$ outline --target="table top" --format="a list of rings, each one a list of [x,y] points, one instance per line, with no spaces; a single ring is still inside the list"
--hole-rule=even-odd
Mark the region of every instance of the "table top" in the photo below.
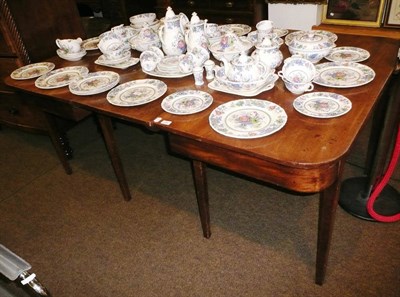
[[[315,85],[314,91],[334,92],[345,96],[352,101],[352,109],[346,114],[337,118],[325,119],[308,117],[297,112],[293,107],[293,101],[298,96],[287,91],[281,79],[278,80],[274,88],[251,98],[257,98],[274,102],[283,108],[287,114],[288,118],[286,125],[279,131],[271,135],[256,139],[237,139],[224,136],[214,131],[209,124],[209,115],[220,104],[243,97],[212,90],[207,86],[207,82],[202,86],[195,86],[193,76],[181,78],[157,78],[165,82],[168,87],[167,92],[159,99],[141,106],[129,107],[120,107],[110,104],[106,99],[106,92],[99,94],[87,96],[79,96],[71,94],[67,87],[49,90],[36,88],[34,84],[35,79],[27,80],[14,80],[9,77],[5,79],[6,84],[24,92],[47,97],[117,118],[141,124],[149,128],[155,128],[225,148],[230,149],[289,166],[300,168],[314,168],[322,165],[327,166],[339,160],[346,155],[361,129],[372,112],[375,105],[396,66],[399,41],[392,39],[363,36],[344,35],[338,34],[337,46],[351,46],[363,48],[370,52],[370,58],[362,63],[372,68],[376,74],[375,79],[366,85],[352,88],[332,88]],[[165,112],[161,107],[162,99],[176,91],[188,89],[201,90],[213,95],[213,102],[211,106],[199,113],[188,115],[175,115]],[[56,57],[47,60],[55,63],[56,68],[71,66],[87,66],[91,72],[108,70],[120,73],[120,84],[132,80],[148,78],[156,78],[142,72],[140,64],[121,70],[98,65],[94,63],[99,55],[99,51],[88,52],[82,60],[74,62],[66,61]],[[158,117],[172,122],[169,126],[153,121]],[[284,44],[281,48],[284,58],[289,57],[288,47]],[[134,56],[138,57],[140,53],[134,52]]]

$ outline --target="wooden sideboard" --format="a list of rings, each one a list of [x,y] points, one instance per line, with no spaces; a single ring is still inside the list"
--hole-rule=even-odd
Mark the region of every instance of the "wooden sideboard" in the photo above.
[[[344,34],[350,34],[368,36],[386,37],[389,38],[400,39],[400,29],[386,28],[378,27],[380,28],[370,27],[353,26],[339,25],[325,24],[321,24],[313,27],[313,29],[320,30],[324,30]]]
[[[201,19],[206,19],[210,22],[221,24],[229,24],[236,23],[247,24],[253,26],[259,21],[267,18],[267,5],[264,0],[157,0],[156,11],[159,18],[164,16],[168,6],[172,7],[175,13],[184,12],[189,18],[194,11],[199,15]]]
[[[91,114],[84,110],[30,95],[18,93],[6,86],[4,80],[13,70],[28,64],[42,61],[54,55],[57,47],[55,43],[55,38],[71,38],[75,36],[85,36],[76,6],[69,0],[60,0],[56,3],[51,0],[43,0],[33,1],[25,0],[15,1],[0,0],[0,124],[19,128],[31,132],[40,133],[49,135],[53,143],[67,173],[72,173],[66,160],[72,153],[65,135],[65,131],[79,121]]]

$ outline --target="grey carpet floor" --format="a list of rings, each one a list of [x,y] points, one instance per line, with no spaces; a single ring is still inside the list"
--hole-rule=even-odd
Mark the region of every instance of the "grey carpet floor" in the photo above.
[[[4,127],[0,134],[0,242],[28,261],[39,278],[48,288],[54,297],[196,296],[200,297],[217,296],[331,296],[400,297],[400,223],[379,223],[360,220],[338,208],[325,284],[321,286],[314,284],[318,199],[318,195],[295,195],[213,168],[208,169],[212,235],[210,239],[203,238],[199,221],[190,165],[187,160],[168,154],[162,134],[151,134],[129,125],[117,123],[115,132],[133,200],[124,202],[103,142],[93,122],[90,118],[73,129],[68,134],[75,156],[70,162],[73,169],[73,175],[66,175],[56,156],[50,141],[46,136],[30,134]],[[356,146],[345,169],[346,177],[362,175],[366,140],[362,138]],[[400,189],[398,170],[390,182],[396,189]]]

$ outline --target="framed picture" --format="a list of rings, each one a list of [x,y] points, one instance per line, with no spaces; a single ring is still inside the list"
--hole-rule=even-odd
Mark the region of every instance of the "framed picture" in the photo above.
[[[387,0],[386,8],[385,11],[384,15],[383,26],[386,27],[400,28],[400,0]]]
[[[381,26],[384,8],[385,4],[385,0],[329,0],[327,4],[323,6],[322,23],[329,24],[347,25],[356,26],[379,27]],[[392,0],[395,2],[400,2],[400,0]]]

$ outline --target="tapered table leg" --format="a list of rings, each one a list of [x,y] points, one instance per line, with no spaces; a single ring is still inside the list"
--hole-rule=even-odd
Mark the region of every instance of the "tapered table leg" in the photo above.
[[[104,115],[98,114],[97,115],[102,132],[104,139],[112,164],[115,173],[121,189],[124,199],[127,201],[131,200],[131,196],[128,185],[125,175],[120,157],[118,152],[114,135],[112,122],[110,117]]]
[[[48,113],[44,112],[45,118],[46,118],[46,122],[47,130],[49,134],[49,136],[55,149],[58,157],[61,162],[64,169],[67,174],[72,174],[72,170],[69,163],[65,149],[65,148],[61,142],[61,141],[64,136],[60,132],[57,126],[56,120],[55,120],[54,116]]]
[[[322,285],[325,278],[328,261],[330,247],[334,226],[336,211],[338,204],[340,189],[340,181],[344,162],[341,162],[339,170],[338,177],[334,183],[326,189],[321,192],[320,193],[319,209],[318,230],[317,248],[316,263],[316,269],[315,280],[316,284]]]
[[[192,160],[193,172],[194,179],[197,199],[199,211],[203,233],[203,237],[210,238],[211,234],[210,225],[209,202],[208,195],[207,179],[206,174],[206,164],[200,161]]]

